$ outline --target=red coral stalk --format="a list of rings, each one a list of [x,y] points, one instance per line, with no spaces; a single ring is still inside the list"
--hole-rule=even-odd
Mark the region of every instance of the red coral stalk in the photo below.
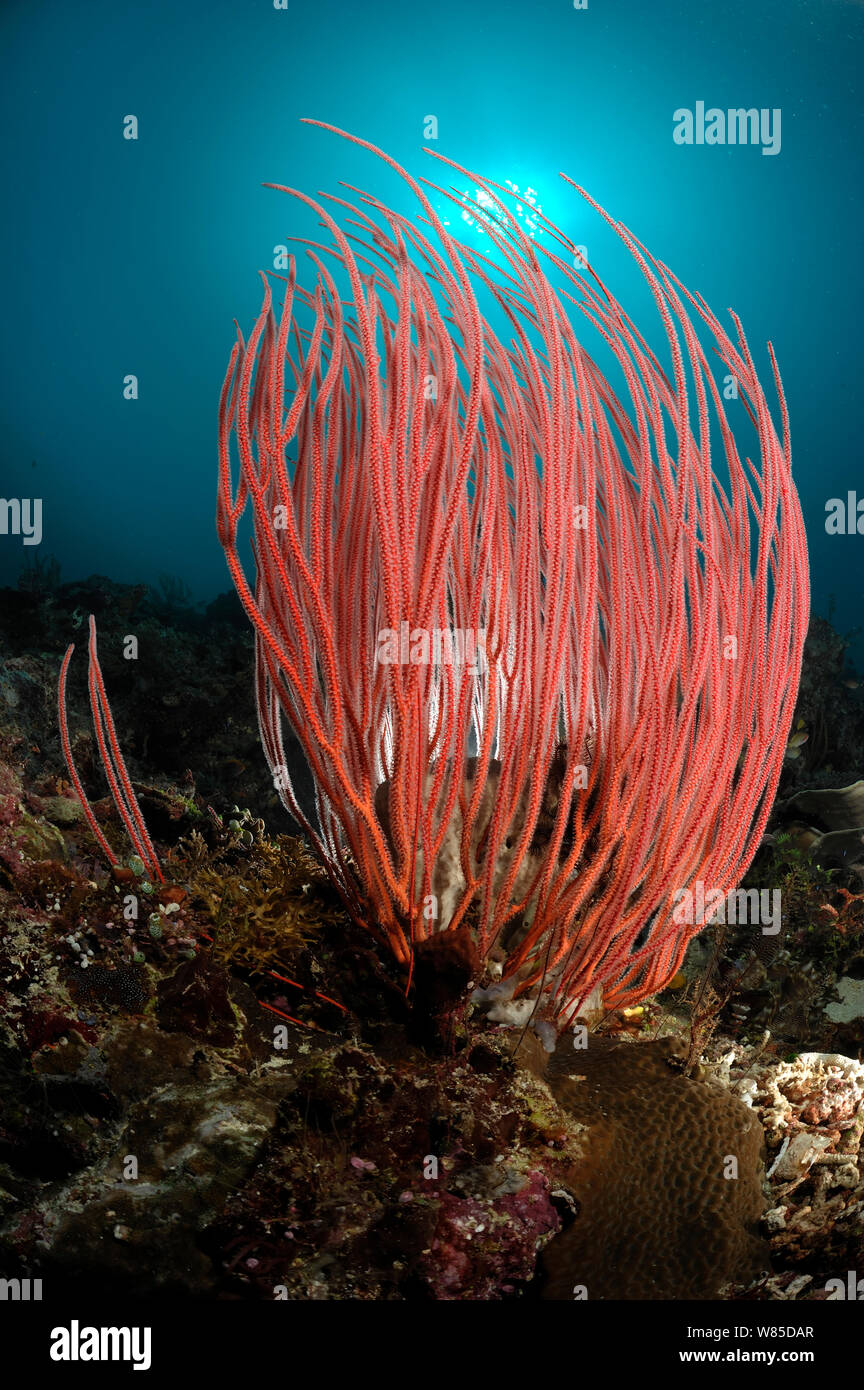
[[[156,853],[150,838],[120,749],[98,658],[95,620],[92,614],[89,620],[88,669],[88,684],[91,710],[100,756],[114,801],[136,853],[151,875],[165,882]],[[116,866],[118,861],[103,834],[85,792],[73,760],[66,708],[66,693],[68,669],[75,647],[72,643],[65,652],[58,685],[58,715],[62,748],[71,780],[93,834],[111,864]]]

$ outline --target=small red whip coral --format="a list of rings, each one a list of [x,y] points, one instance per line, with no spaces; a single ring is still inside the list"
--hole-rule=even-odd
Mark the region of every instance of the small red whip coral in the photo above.
[[[345,233],[322,202],[283,188],[316,211],[333,244],[306,243],[317,281],[303,290],[292,259],[278,315],[268,279],[254,331],[234,345],[220,400],[218,528],[232,576],[256,632],[258,709],[263,746],[286,805],[303,826],[355,917],[387,942],[408,971],[417,943],[462,926],[530,999],[542,990],[545,1010],[563,1023],[598,985],[608,1004],[636,1003],[671,978],[700,922],[676,922],[679,893],[697,881],[725,893],[736,886],[754,854],[775,793],[793,711],[809,608],[804,526],[792,479],[786,406],[772,349],[768,348],[783,421],[779,438],[739,320],[732,340],[706,305],[583,193],[625,243],[651,290],[669,346],[669,372],[592,268],[580,267],[575,245],[543,216],[544,245],[531,241],[508,209],[509,191],[442,159],[483,191],[488,255],[456,242],[423,187],[468,209],[471,201],[412,178],[373,145],[336,131],[388,162],[416,195],[427,230],[357,190],[328,202],[347,214]],[[315,784],[315,812],[301,808],[286,766],[283,717],[299,739]],[[619,364],[624,389],[618,395],[577,334],[578,323],[594,331]],[[729,416],[691,313],[738,389]],[[252,505],[255,581],[248,580],[238,554],[238,523]],[[752,429],[754,464],[735,440]]]
[[[118,741],[98,657],[95,617],[90,614],[88,652],[88,683],[91,711],[98,748],[113,800],[137,855],[148,873],[164,884],[164,877],[138,803]],[[66,693],[68,672],[75,646],[70,643],[62,662],[58,685],[58,718],[62,750],[72,783],[92,832],[109,863],[116,868],[118,861],[103,833],[87,797],[73,758],[66,708]]]

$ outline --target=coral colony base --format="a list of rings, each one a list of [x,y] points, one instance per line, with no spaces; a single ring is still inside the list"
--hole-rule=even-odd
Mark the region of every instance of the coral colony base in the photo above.
[[[675,914],[676,896],[699,881],[726,895],[743,877],[771,810],[790,729],[809,611],[805,530],[792,478],[787,413],[773,350],[768,348],[782,425],[778,434],[739,319],[730,339],[710,308],[573,183],[624,243],[651,290],[668,346],[668,370],[574,243],[538,211],[543,240],[526,237],[507,190],[433,154],[483,194],[484,250],[458,243],[434,207],[432,195],[476,213],[475,201],[411,176],[368,142],[334,131],[388,163],[412,190],[421,215],[415,222],[359,190],[320,198],[273,184],[315,211],[329,240],[306,242],[315,285],[304,289],[293,257],[285,276],[264,276],[263,306],[248,340],[238,331],[220,400],[218,528],[232,576],[256,635],[258,715],[264,750],[285,804],[302,826],[353,916],[393,951],[410,985],[415,961],[437,950],[462,953],[464,986],[487,967],[499,994],[561,1028],[591,999],[609,1006],[635,1005],[673,977],[699,924]],[[300,803],[283,737],[283,719],[298,738],[315,783],[314,809]],[[621,372],[617,392],[576,331],[590,329]],[[254,527],[254,579],[239,558],[238,528],[248,507]],[[483,636],[476,660],[456,660],[467,634]]]

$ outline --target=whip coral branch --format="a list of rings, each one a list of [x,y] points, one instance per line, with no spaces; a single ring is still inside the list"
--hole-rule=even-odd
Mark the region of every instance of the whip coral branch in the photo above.
[[[280,188],[315,212],[329,241],[306,243],[315,286],[303,288],[292,257],[278,308],[267,276],[261,312],[247,341],[238,330],[219,401],[218,529],[231,574],[256,636],[258,718],[265,752],[285,805],[302,825],[356,919],[387,942],[408,973],[417,946],[464,924],[480,952],[563,1023],[599,985],[608,1004],[636,1003],[666,983],[701,925],[676,921],[678,895],[698,879],[725,893],[739,882],[755,853],[776,789],[794,706],[809,608],[805,533],[792,477],[787,409],[773,351],[768,349],[782,420],[778,435],[745,335],[733,314],[734,336],[630,232],[573,185],[620,238],[654,297],[664,351],[654,349],[570,239],[539,213],[545,240],[532,242],[511,210],[510,192],[434,155],[484,194],[485,254],[458,242],[431,200],[469,211],[471,200],[408,174],[368,142],[334,131],[388,163],[417,199],[423,219],[414,222],[356,188],[337,198]],[[315,809],[300,805],[287,766],[283,720],[299,740],[315,785]],[[254,575],[240,561],[238,526],[252,512]],[[621,378],[617,390],[581,338],[592,335]],[[737,394],[727,403],[714,375],[717,364]],[[480,649],[465,660],[467,633]]]
[[[161,882],[165,881],[142,815],[120,748],[106,693],[97,651],[95,618],[91,615],[89,621],[88,666],[88,685],[91,710],[100,756],[115,804],[135,850],[150,874]],[[66,695],[68,670],[75,647],[70,643],[63,660],[58,685],[58,718],[62,749],[71,780],[90,827],[104,854],[112,865],[118,865],[117,858],[108,844],[87,797],[73,759],[66,709]]]

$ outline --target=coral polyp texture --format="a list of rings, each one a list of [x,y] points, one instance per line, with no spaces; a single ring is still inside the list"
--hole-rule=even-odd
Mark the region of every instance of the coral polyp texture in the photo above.
[[[293,258],[285,276],[266,276],[262,309],[248,340],[238,331],[220,401],[218,526],[228,565],[256,635],[258,712],[264,749],[286,806],[302,825],[353,915],[392,949],[410,979],[416,948],[440,934],[461,932],[476,962],[494,962],[516,993],[563,1025],[593,992],[611,1006],[629,1005],[655,992],[674,974],[701,922],[676,921],[680,892],[698,881],[724,893],[737,885],[755,853],[776,789],[791,722],[809,611],[805,534],[792,476],[787,412],[773,349],[768,348],[776,424],[739,319],[730,337],[709,307],[574,184],[625,245],[652,294],[658,317],[645,336],[567,236],[538,211],[543,239],[527,238],[508,190],[435,155],[495,206],[480,248],[458,243],[436,208],[442,199],[470,212],[471,200],[411,176],[373,145],[335,131],[385,161],[403,179],[421,214],[413,220],[356,189],[338,197],[281,189],[316,212],[328,241],[306,243],[315,283],[305,289]],[[315,785],[314,809],[292,784],[283,725],[298,738]],[[254,529],[254,577],[240,558],[238,531],[248,508]]]
[[[543,1256],[546,1278],[544,1297],[551,1299],[705,1299],[717,1298],[725,1284],[748,1281],[767,1267],[767,1250],[757,1232],[764,1205],[761,1156],[764,1140],[763,1128],[754,1112],[721,1086],[693,1080],[673,1070],[676,1043],[669,1037],[629,1048],[614,1039],[594,1036],[588,1049],[575,1051],[568,1037],[562,1038],[548,1064],[546,1080],[563,1109],[584,1127],[584,1156],[571,1180],[580,1209],[578,1220],[548,1244]]]

